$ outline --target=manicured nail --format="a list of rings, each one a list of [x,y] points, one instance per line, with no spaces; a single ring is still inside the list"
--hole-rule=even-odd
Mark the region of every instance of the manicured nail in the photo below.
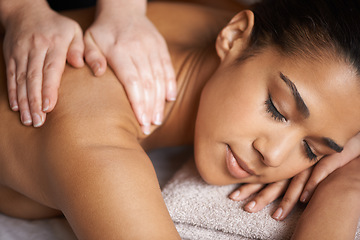
[[[161,113],[157,113],[156,115],[154,124],[159,126],[160,125],[162,124],[162,118]]]
[[[252,201],[246,205],[246,209],[250,211],[255,207],[256,203],[255,201]]]
[[[98,72],[100,71],[100,64],[97,62],[93,64],[92,67],[93,71],[95,76],[98,76]]]
[[[43,121],[39,114],[35,113],[34,113],[32,117],[33,119],[33,126],[36,127],[40,127],[43,123]]]
[[[176,89],[173,83],[171,81],[168,88],[168,93],[169,91],[167,99],[169,101],[175,101],[176,99]]]
[[[150,135],[151,131],[150,130],[150,126],[142,126],[142,130],[145,135]]]
[[[279,220],[280,220],[281,216],[283,212],[282,208],[278,208],[274,213],[272,216],[274,219]]]
[[[309,196],[309,192],[307,191],[305,191],[301,196],[300,201],[304,203],[307,202]]]
[[[150,121],[149,121],[147,116],[144,112],[141,117],[141,119],[143,126],[150,126]]]
[[[32,120],[29,112],[28,111],[24,111],[26,112],[23,112],[21,119],[24,125],[30,125],[32,122]]]
[[[49,99],[46,98],[43,103],[43,107],[42,111],[44,112],[48,111],[50,106],[50,102]]]
[[[10,105],[11,109],[14,111],[18,111],[19,109],[17,102],[18,101],[13,101]]]
[[[233,200],[238,201],[240,196],[240,192],[241,191],[238,190],[234,191],[234,192],[230,194],[229,198]]]

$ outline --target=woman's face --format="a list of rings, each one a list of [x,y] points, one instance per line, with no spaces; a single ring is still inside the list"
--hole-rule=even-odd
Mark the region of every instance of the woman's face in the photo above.
[[[323,57],[319,60],[311,60],[298,57],[286,57],[280,54],[274,49],[269,47],[259,54],[240,63],[236,63],[236,54],[230,55],[222,61],[221,65],[206,85],[203,91],[197,117],[195,136],[195,159],[197,167],[202,177],[209,183],[219,185],[246,182],[255,182],[266,183],[289,178],[314,164],[323,157],[341,150],[347,141],[359,131],[360,103],[360,93],[359,80],[354,69],[347,64],[329,57]]]

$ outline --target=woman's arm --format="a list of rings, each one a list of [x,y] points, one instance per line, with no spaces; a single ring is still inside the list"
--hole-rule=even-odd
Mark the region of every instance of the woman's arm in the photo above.
[[[343,239],[354,239],[356,229],[360,215],[360,206],[359,202],[360,196],[360,158],[357,158],[341,168],[338,169],[327,177],[317,188],[309,203],[301,217],[294,234],[293,239],[304,239],[308,240],[313,239],[332,239],[336,240]]]

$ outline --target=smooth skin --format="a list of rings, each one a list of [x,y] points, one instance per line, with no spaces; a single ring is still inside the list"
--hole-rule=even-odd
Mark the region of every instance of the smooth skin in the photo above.
[[[0,211],[19,217],[34,218],[54,216],[57,208],[65,215],[79,239],[180,239],[165,206],[152,164],[144,151],[156,147],[189,144],[193,142],[195,128],[198,135],[195,142],[195,152],[202,154],[201,146],[225,135],[232,139],[229,144],[236,147],[242,145],[236,136],[239,123],[229,116],[222,118],[232,124],[216,125],[217,119],[206,117],[213,114],[206,109],[227,106],[224,110],[230,110],[231,114],[239,114],[231,109],[235,104],[224,105],[220,102],[208,101],[211,91],[220,87],[236,100],[246,97],[242,94],[245,90],[237,84],[245,84],[244,74],[250,71],[258,61],[270,62],[272,48],[252,60],[229,71],[235,56],[239,55],[246,46],[246,40],[251,28],[251,11],[240,13],[223,33],[224,45],[219,40],[217,45],[218,55],[213,47],[215,36],[232,16],[226,12],[180,5],[154,4],[149,9],[149,16],[167,40],[178,79],[179,93],[177,102],[166,104],[163,126],[151,128],[151,136],[144,135],[132,110],[123,87],[111,71],[107,70],[100,80],[92,75],[89,68],[77,69],[66,67],[62,81],[58,105],[48,117],[45,125],[38,129],[28,128],[20,124],[15,113],[8,110],[5,75],[1,85],[0,110],[5,124],[0,126],[2,137],[0,141],[0,182],[3,186],[1,196],[19,197],[20,201],[0,201]],[[246,179],[235,178],[226,168],[225,148],[214,145],[210,148],[215,154],[206,160],[201,155],[195,158],[201,174],[210,182],[221,181],[222,185],[237,182],[267,182],[289,178],[313,164],[306,158],[298,135],[290,135],[298,137],[288,139],[296,146],[297,162],[281,159],[280,170],[276,170],[269,159],[252,159],[251,165],[260,177],[252,176]],[[357,133],[357,112],[342,107],[346,118],[342,130],[328,132],[327,128],[313,134],[317,136],[330,136],[343,144]],[[336,77],[346,72],[348,83],[346,97],[338,90],[339,101],[337,107],[350,99],[353,106],[360,103],[355,85],[357,80],[350,67],[341,62],[325,61],[326,65],[331,64],[338,66],[333,73]],[[259,75],[251,86],[257,94],[264,91],[263,84],[267,81],[279,94],[276,103],[283,103],[283,87],[278,80],[275,85]],[[258,114],[257,126],[268,125],[284,128],[266,112],[259,116],[258,112],[250,109],[249,114]],[[314,109],[318,102],[304,93],[305,89],[311,89],[298,74],[290,74],[295,77],[306,102]],[[256,100],[247,99],[249,105],[264,108],[265,99],[260,98]],[[324,112],[329,123],[338,122],[337,115]],[[309,121],[309,129],[302,125],[309,134],[319,122]],[[263,145],[256,145],[263,156],[270,154]],[[87,13],[73,12],[72,17],[85,19]],[[289,63],[287,68],[289,74],[297,69]],[[206,130],[208,126],[219,125],[220,129]],[[234,38],[230,30],[234,30],[242,36]],[[189,14],[183,19],[178,18],[185,10]],[[327,148],[318,151],[323,154],[330,153]],[[169,31],[170,27],[178,26],[178,31]],[[195,123],[198,110],[202,117],[198,118],[196,128]],[[203,141],[201,136],[208,136],[210,141]],[[39,208],[34,216],[33,205]],[[324,63],[314,64],[315,70]],[[219,54],[222,64],[214,74],[219,64]],[[218,100],[230,100],[222,95]],[[228,84],[217,84],[221,79]],[[306,231],[312,231],[311,226],[306,226]],[[333,229],[330,222],[325,228]],[[319,193],[331,196],[332,192]],[[200,96],[205,85],[207,90]],[[317,148],[322,145],[314,141]],[[18,208],[25,209],[19,214]],[[250,153],[247,148],[242,153]],[[289,165],[294,169],[289,172]]]
[[[176,98],[176,85],[172,65],[165,41],[155,27],[145,15],[146,1],[122,1],[104,0],[98,1],[95,20],[86,23],[81,30],[78,23],[69,18],[51,10],[45,1],[41,0],[33,2],[19,1],[0,1],[1,20],[6,30],[4,45],[5,62],[7,67],[8,94],[11,109],[15,111],[20,111],[20,117],[23,124],[30,126],[39,127],[43,125],[46,119],[46,114],[53,110],[58,100],[58,91],[66,60],[71,66],[79,68],[84,66],[83,54],[86,62],[91,68],[95,76],[101,76],[105,71],[108,63],[120,81],[124,86],[131,104],[143,131],[148,134],[150,130],[150,124],[162,125],[165,100],[171,101]],[[285,191],[288,185],[288,179],[268,186],[253,199],[257,203],[255,208],[244,208],[250,212],[255,212],[260,210],[275,199]],[[298,200],[307,179],[301,176],[302,181],[291,185],[281,205],[284,212],[282,219],[287,215]],[[229,197],[236,201],[241,200],[262,189],[266,185],[260,184],[243,185]],[[221,2],[217,1],[188,0],[192,2],[215,7],[234,10],[241,9],[241,4],[231,0]],[[311,176],[320,182],[325,174],[316,172]],[[308,197],[318,184],[312,184],[308,190]],[[81,35],[86,29],[84,39]],[[290,190],[294,188],[298,191]]]
[[[149,133],[151,124],[160,125],[163,119],[163,113],[165,101],[175,101],[177,92],[175,77],[173,68],[165,40],[145,14],[147,1],[143,0],[128,1],[124,0],[97,0],[97,8],[96,17],[91,26],[87,29],[83,39],[83,31],[75,21],[52,10],[45,0],[38,0],[34,1],[20,0],[12,1],[0,0],[0,20],[5,29],[5,37],[3,45],[6,65],[10,108],[15,111],[20,111],[20,117],[23,124],[27,126],[41,127],[46,119],[46,114],[53,110],[58,100],[58,90],[66,62],[77,68],[84,66],[84,57],[86,62],[91,68],[95,76],[100,76],[104,74],[108,63],[125,88],[137,118],[145,133]]]

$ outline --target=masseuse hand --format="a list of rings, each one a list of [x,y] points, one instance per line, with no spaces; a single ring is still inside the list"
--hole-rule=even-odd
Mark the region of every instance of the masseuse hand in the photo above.
[[[66,60],[75,67],[79,67],[83,66],[83,47],[82,31],[79,25],[71,19],[62,16],[51,10],[45,1],[25,1],[21,0],[4,2],[4,0],[0,3],[7,6],[2,8],[1,17],[2,22],[5,28],[4,49],[4,54],[7,72],[7,80],[10,106],[12,110],[17,111],[19,110],[22,123],[26,125],[31,125],[38,127],[43,124],[47,113],[53,110],[58,98],[58,90],[62,73],[65,66]]]
[[[291,181],[285,180],[267,185],[259,184],[245,184],[231,194],[230,198],[237,201],[243,200],[247,198],[252,194],[257,193],[255,197],[250,200],[245,206],[245,210],[252,212],[256,212],[262,209],[267,205],[272,202],[280,196],[286,191],[284,196],[276,211],[271,215],[278,220],[284,220],[299,200],[302,202],[308,202],[319,183],[335,170],[343,166],[360,155],[360,133],[359,133],[347,142],[342,152],[333,154],[322,159],[312,168],[305,170],[294,177]]]
[[[126,11],[121,8],[117,9],[116,5],[112,5],[110,9],[106,7],[109,3],[99,10],[95,21],[86,32],[84,37],[85,47],[85,59],[97,77],[105,72],[107,62],[124,87],[136,116],[140,124],[144,133],[150,133],[150,124],[160,125],[163,119],[164,104],[166,100],[171,101],[176,99],[176,85],[174,73],[171,61],[165,41],[153,24],[149,21],[145,15],[145,11],[139,13],[137,10],[131,11],[130,8]]]

